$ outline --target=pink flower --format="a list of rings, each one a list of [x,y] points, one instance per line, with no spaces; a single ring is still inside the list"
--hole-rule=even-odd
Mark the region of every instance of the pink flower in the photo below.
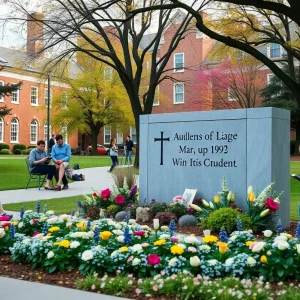
[[[2,222],[1,225],[2,227],[11,226],[11,222]]]
[[[145,233],[145,231],[141,230],[140,231],[136,231],[135,230],[134,235],[139,236],[143,236]]]
[[[190,246],[189,248],[188,246],[188,251],[193,253],[197,252],[197,249],[194,247]]]
[[[37,235],[41,233],[40,232],[36,232],[32,234],[32,238],[33,237]]]
[[[39,221],[39,219],[32,219],[33,223],[38,223]]]
[[[10,220],[10,216],[0,216],[0,221],[9,221]]]
[[[140,245],[144,248],[148,247],[149,245],[149,243],[143,243]]]
[[[141,291],[138,287],[135,291],[138,296],[141,292]]]
[[[266,201],[266,207],[268,210],[269,208],[272,213],[276,212],[279,208],[279,204],[276,202],[271,198],[267,198]]]
[[[160,257],[156,254],[150,254],[147,259],[148,263],[151,265],[156,265],[160,263]]]
[[[179,241],[178,237],[172,236],[171,239],[171,241],[175,243]]]
[[[132,256],[130,256],[127,261],[127,263],[128,263],[134,259],[134,257]]]
[[[95,290],[96,288],[95,284],[94,284],[91,286],[91,290]]]
[[[185,202],[185,198],[183,196],[177,195],[179,196],[175,196],[173,199],[173,202],[176,203],[183,204]]]
[[[158,290],[158,286],[156,285],[153,286],[153,291],[157,291]]]
[[[111,194],[111,192],[109,188],[102,190],[101,191],[101,197],[104,198],[108,198]]]
[[[116,204],[121,205],[123,205],[125,202],[125,197],[121,195],[117,195],[115,198],[115,200]]]

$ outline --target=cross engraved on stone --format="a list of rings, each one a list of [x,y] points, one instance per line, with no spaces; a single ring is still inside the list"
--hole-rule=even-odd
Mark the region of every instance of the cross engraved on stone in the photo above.
[[[160,161],[160,165],[163,165],[163,142],[166,141],[170,141],[170,139],[168,138],[163,138],[163,132],[161,132],[161,137],[159,138],[154,138],[154,142],[159,141],[161,142],[161,154]]]

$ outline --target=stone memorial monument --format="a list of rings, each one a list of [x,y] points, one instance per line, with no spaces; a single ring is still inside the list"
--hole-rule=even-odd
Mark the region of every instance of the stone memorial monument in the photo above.
[[[140,117],[140,177],[139,181],[140,193],[140,201],[155,199],[159,201],[171,202],[175,195],[182,195],[186,188],[197,189],[197,196],[209,200],[221,190],[222,177],[225,176],[229,189],[237,194],[237,205],[246,209],[247,188],[251,185],[260,192],[270,183],[275,182],[275,190],[277,194],[283,191],[280,208],[278,213],[284,227],[289,226],[290,214],[290,111],[274,108],[255,108],[249,109],[227,110],[145,115]]]

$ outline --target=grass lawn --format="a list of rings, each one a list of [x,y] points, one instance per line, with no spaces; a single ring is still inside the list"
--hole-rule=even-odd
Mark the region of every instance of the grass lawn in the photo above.
[[[26,156],[8,156],[0,156],[0,190],[22,189],[26,187],[29,177],[27,167],[25,161]],[[71,156],[71,166],[75,163],[79,164],[80,168],[101,167],[111,165],[111,160],[109,156]],[[34,182],[30,183],[29,187],[36,187],[38,183]]]

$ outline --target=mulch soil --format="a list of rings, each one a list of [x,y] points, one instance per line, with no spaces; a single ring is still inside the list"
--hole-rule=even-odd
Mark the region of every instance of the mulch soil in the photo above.
[[[300,161],[300,156],[291,156],[290,159],[290,161]]]

